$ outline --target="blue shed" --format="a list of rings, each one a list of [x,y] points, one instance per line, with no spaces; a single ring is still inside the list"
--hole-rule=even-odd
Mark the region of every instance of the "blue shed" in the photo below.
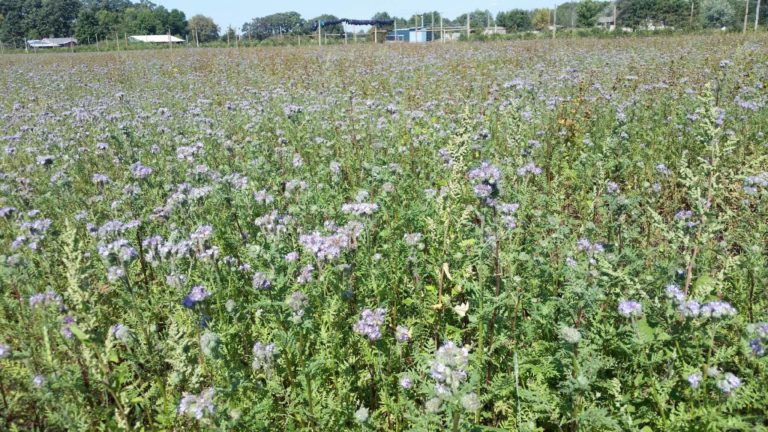
[[[434,33],[426,27],[412,27],[410,28],[400,28],[387,34],[386,39],[388,41],[394,41],[414,43],[422,43],[434,40]]]

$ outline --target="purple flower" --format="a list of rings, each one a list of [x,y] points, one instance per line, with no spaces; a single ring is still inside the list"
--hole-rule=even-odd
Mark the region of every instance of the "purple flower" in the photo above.
[[[689,375],[688,374],[687,380],[691,388],[695,389],[698,388],[701,382],[702,378],[702,374],[697,372],[698,373],[693,373]]]
[[[400,343],[404,343],[409,341],[411,337],[410,329],[409,328],[405,326],[400,325],[396,327],[395,334],[395,339]]]
[[[259,290],[267,290],[271,288],[271,282],[264,273],[260,272],[255,272],[252,278],[252,285],[254,289]]]
[[[737,311],[729,303],[722,301],[714,301],[703,305],[702,304],[700,312],[702,316],[710,318],[714,318],[731,317],[736,315]]]
[[[363,336],[367,337],[370,341],[375,341],[381,338],[381,331],[380,327],[384,324],[386,312],[385,308],[378,308],[374,310],[366,309],[361,313],[361,318],[353,327],[353,331]]]
[[[618,313],[625,317],[630,317],[639,316],[642,312],[642,306],[639,302],[632,300],[624,300],[619,303],[618,308]]]
[[[92,182],[97,185],[102,186],[103,186],[110,183],[112,181],[106,175],[98,173],[97,173],[92,176]]]
[[[10,356],[11,352],[11,348],[8,344],[2,343],[0,343],[0,359],[6,358]]]
[[[400,386],[404,389],[409,389],[411,388],[413,384],[412,380],[408,377],[402,377],[399,382]]]
[[[473,186],[473,191],[476,197],[485,199],[491,196],[493,192],[493,186],[486,184],[478,184]]]
[[[30,296],[29,301],[30,308],[34,308],[38,306],[47,306],[54,305],[60,307],[63,305],[61,296],[54,291],[50,289],[43,293],[38,293]]]
[[[672,299],[679,304],[685,300],[685,296],[679,286],[675,284],[670,284],[665,287],[666,296]]]
[[[297,279],[297,283],[303,285],[313,280],[313,276],[314,266],[311,264],[309,264],[303,268],[301,273]]]
[[[342,212],[346,214],[353,214],[359,216],[366,216],[371,215],[378,210],[379,206],[375,203],[350,203],[342,205]]]
[[[185,307],[190,308],[196,304],[206,299],[212,295],[203,285],[198,285],[193,287],[188,295],[183,299],[182,303]]]
[[[519,177],[525,176],[528,172],[535,176],[541,174],[542,170],[540,167],[536,166],[534,162],[531,161],[526,164],[518,168],[516,172]]]
[[[297,261],[299,257],[299,253],[295,251],[292,251],[284,256],[284,260],[287,262],[293,262]]]
[[[132,175],[136,179],[144,179],[151,175],[153,171],[153,169],[149,167],[142,165],[139,161],[130,166]]]
[[[436,391],[439,395],[446,396],[450,396],[452,392],[458,389],[459,384],[467,379],[468,376],[466,370],[468,366],[469,354],[468,348],[464,347],[458,347],[453,341],[447,341],[436,351],[434,360],[430,361],[430,376],[436,381]]]
[[[487,161],[483,161],[479,166],[470,170],[468,174],[469,180],[475,183],[484,183],[490,185],[499,183],[501,179],[501,171],[496,167],[492,165]]]
[[[44,385],[45,381],[45,380],[43,376],[44,375],[38,374],[33,377],[33,378],[32,382],[35,387],[40,388]]]
[[[67,339],[71,339],[73,336],[71,329],[71,325],[75,323],[75,318],[67,314],[62,320],[62,324],[61,331],[62,336]]]
[[[756,356],[763,356],[765,353],[765,349],[760,338],[758,336],[757,338],[751,339],[749,343],[751,349]]]
[[[130,336],[130,331],[128,327],[123,324],[118,323],[114,325],[110,328],[110,334],[117,340],[122,342],[126,342]]]
[[[686,317],[696,317],[700,315],[701,309],[699,302],[692,300],[687,300],[680,302],[677,308],[680,313]]]
[[[719,389],[726,395],[730,395],[735,389],[741,386],[742,382],[740,378],[733,374],[727,371],[723,376],[716,384]]]
[[[254,192],[253,196],[257,203],[266,205],[271,203],[274,202],[274,197],[265,190],[263,188],[262,190],[255,192]]]
[[[202,419],[206,413],[213,415],[215,411],[215,406],[213,402],[213,399],[215,395],[215,390],[212,386],[203,391],[200,395],[193,395],[185,392],[180,402],[178,409],[178,413],[193,416],[198,420]]]
[[[613,195],[617,194],[619,191],[619,186],[616,182],[609,181],[607,184],[606,189],[607,193]]]
[[[252,363],[252,369],[257,370],[263,369],[268,372],[271,369],[273,360],[275,353],[275,345],[272,343],[265,345],[260,342],[256,342],[253,347],[252,351],[254,356]]]
[[[406,244],[411,245],[409,246],[414,246],[418,245],[421,240],[423,234],[419,233],[406,233],[403,238]]]

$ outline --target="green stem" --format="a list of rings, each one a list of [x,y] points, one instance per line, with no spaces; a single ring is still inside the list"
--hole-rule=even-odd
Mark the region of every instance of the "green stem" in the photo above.
[[[460,424],[461,413],[458,409],[453,413],[452,420],[452,432],[458,432]]]

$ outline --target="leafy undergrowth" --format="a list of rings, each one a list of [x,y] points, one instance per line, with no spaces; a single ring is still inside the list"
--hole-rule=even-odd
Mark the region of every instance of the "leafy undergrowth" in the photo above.
[[[581,430],[765,430],[768,419],[767,322],[768,120],[768,54],[765,37],[701,36],[635,40],[337,47],[16,56],[1,57],[0,256],[0,429],[7,430]]]

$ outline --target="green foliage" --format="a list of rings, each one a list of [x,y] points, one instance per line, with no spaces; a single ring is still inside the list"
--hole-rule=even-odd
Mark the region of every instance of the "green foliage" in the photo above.
[[[188,27],[192,37],[196,37],[199,42],[203,43],[213,41],[218,39],[220,30],[218,25],[214,22],[212,18],[201,15],[195,15],[190,18],[188,22]]]
[[[732,27],[736,25],[736,14],[732,5],[726,0],[702,0],[701,11],[700,11],[702,23],[705,27],[713,28]]]
[[[578,5],[576,9],[577,23],[580,27],[591,27],[596,25],[597,16],[604,10],[606,5],[605,3],[592,0],[582,0]]]
[[[718,34],[706,36],[503,42],[422,46],[355,46],[185,50],[0,56],[0,66],[14,78],[2,82],[0,172],[0,430],[431,430],[616,431],[765,430],[768,358],[759,351],[768,341],[768,177],[766,55],[760,37]],[[116,18],[114,6],[100,3],[94,20]],[[380,322],[357,324],[376,308],[384,308]],[[634,313],[625,312],[628,299],[638,303]]]
[[[521,9],[514,9],[512,10],[498,13],[496,19],[497,25],[504,27],[509,31],[529,31],[533,29],[533,25],[531,20],[531,16],[528,11]]]

